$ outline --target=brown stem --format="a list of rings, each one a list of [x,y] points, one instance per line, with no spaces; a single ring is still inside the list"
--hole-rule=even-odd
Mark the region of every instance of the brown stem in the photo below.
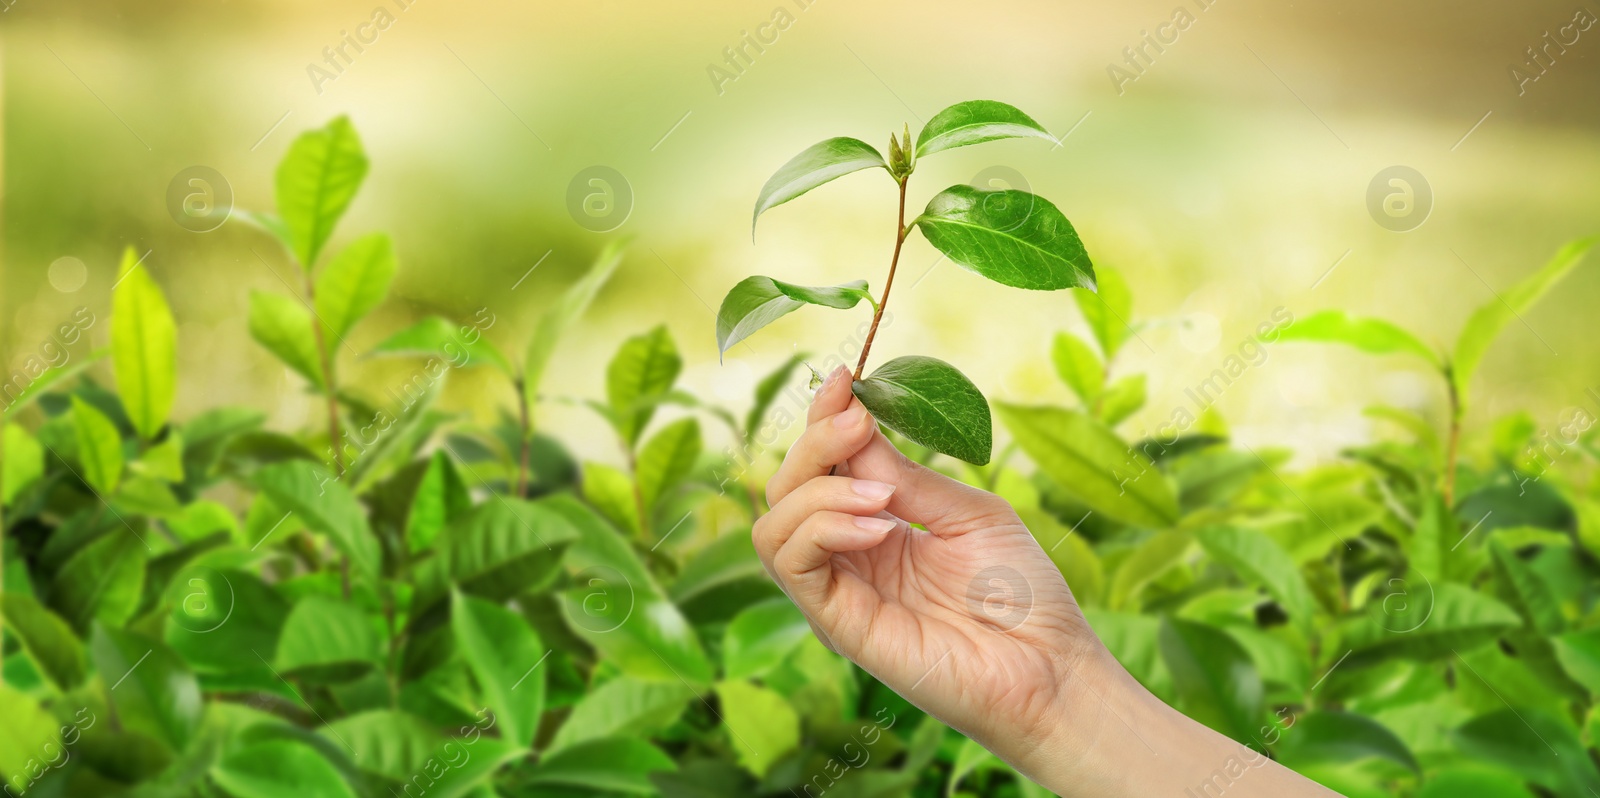
[[[529,476],[529,467],[531,451],[530,440],[532,432],[531,425],[531,415],[527,397],[522,383],[519,379],[516,384],[516,389],[519,396],[519,418],[521,434],[520,449],[514,495],[520,498],[525,495]]]
[[[1450,418],[1442,495],[1446,508],[1452,510],[1456,483],[1457,461],[1461,431],[1462,409],[1459,395],[1451,371],[1447,370],[1445,375],[1447,380]]]
[[[329,433],[336,479],[341,478],[345,473],[343,458],[336,385],[333,362],[321,321],[313,311],[312,324],[324,379],[327,402]],[[343,597],[348,600],[351,594],[349,557],[345,556],[341,563],[341,581]],[[307,303],[314,309],[314,283],[308,270],[306,276]]]
[[[854,380],[862,379],[866,362],[891,290],[901,250],[908,231],[905,221],[906,186],[908,175],[899,179],[899,194],[897,224],[897,234],[890,266],[883,293],[878,303],[854,373]]]

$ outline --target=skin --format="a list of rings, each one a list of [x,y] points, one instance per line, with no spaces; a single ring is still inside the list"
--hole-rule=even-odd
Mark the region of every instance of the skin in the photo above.
[[[769,573],[808,618],[818,638],[925,711],[989,749],[1029,778],[1062,796],[1213,796],[1274,798],[1337,795],[1169,708],[1130,676],[1091,630],[1061,575],[1007,501],[916,464],[894,448],[850,390],[849,373],[842,368],[829,375],[808,411],[807,427],[766,487],[770,510],[754,525],[753,543]]]

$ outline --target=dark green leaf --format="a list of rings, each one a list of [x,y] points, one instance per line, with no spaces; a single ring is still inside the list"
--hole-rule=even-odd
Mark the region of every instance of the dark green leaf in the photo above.
[[[7,624],[7,628],[21,643],[28,654],[55,686],[63,693],[76,687],[85,679],[86,659],[83,646],[65,621],[31,596],[15,593],[6,593],[0,599],[0,610]]]
[[[866,282],[860,280],[834,286],[812,287],[795,285],[763,276],[753,276],[740,281],[725,297],[718,312],[716,329],[719,355],[758,330],[806,304],[842,309],[852,308],[863,300],[872,301]]]
[[[699,422],[692,417],[681,419],[664,427],[643,445],[639,454],[636,472],[644,507],[651,512],[667,494],[688,476],[699,458],[702,446]]]
[[[358,137],[347,117],[340,116],[330,121],[326,127],[305,132],[293,142],[277,170],[275,184],[278,212],[292,242],[295,256],[304,268],[311,269],[334,227],[349,205],[367,172],[368,162]]]
[[[451,623],[458,648],[481,690],[483,699],[494,713],[504,738],[525,748],[531,745],[537,732],[545,698],[545,674],[537,670],[549,652],[523,618],[502,606],[455,592],[453,596]]]
[[[302,798],[356,798],[356,793],[345,783],[337,769],[325,760],[317,750],[305,744],[288,740],[277,740],[250,746],[234,751],[210,770],[210,777],[234,798],[282,798],[287,795]]]
[[[948,363],[926,356],[902,356],[883,364],[867,378],[853,383],[852,391],[879,422],[918,444],[976,465],[988,464],[992,451],[992,430],[989,406],[984,397],[966,376]]]
[[[1083,413],[1048,407],[1032,407],[1000,403],[997,412],[1023,450],[1055,483],[1099,513],[1124,522],[1154,528],[1168,527],[1178,519],[1177,501],[1171,486],[1143,453],[1132,449],[1108,429]]]
[[[1494,764],[1517,773],[1525,779],[1558,794],[1579,796],[1600,793],[1600,774],[1570,722],[1541,710],[1525,707],[1501,709],[1478,717],[1456,729],[1453,737],[1462,754],[1473,760]]]
[[[116,426],[106,415],[74,394],[72,403],[78,459],[83,471],[81,475],[87,483],[103,497],[108,497],[115,493],[121,481],[124,464],[121,438]]]
[[[1212,728],[1245,743],[1256,742],[1264,714],[1264,690],[1260,677],[1245,651],[1230,637],[1217,629],[1190,622],[1168,618],[1163,620],[1159,640],[1161,655],[1172,675],[1184,710],[1192,717]]]
[[[284,621],[272,666],[285,677],[299,678],[311,683],[330,683],[347,682],[365,675],[379,662],[379,640],[368,617],[356,606],[321,597],[311,596],[298,601]]]
[[[112,630],[97,624],[91,636],[90,651],[95,667],[103,681],[119,722],[124,728],[143,732],[164,743],[175,752],[181,752],[199,728],[204,707],[198,683],[179,656],[161,643],[131,632]]]
[[[443,541],[437,555],[444,577],[468,594],[503,602],[525,591],[537,590],[548,584],[557,572],[566,548],[577,536],[570,521],[550,509],[544,501],[534,503],[513,499],[495,498],[473,509],[449,525],[442,534]],[[446,596],[445,585],[419,579],[416,603],[420,608]]]
[[[875,167],[888,169],[881,154],[868,144],[854,138],[840,137],[825,140],[808,148],[782,166],[764,185],[758,198],[752,218],[752,232],[759,217],[766,210],[789,201],[825,183],[849,173]]]
[[[1054,138],[1040,125],[1014,106],[995,101],[978,100],[959,103],[943,109],[925,124],[917,137],[916,154],[918,158],[943,150],[1005,138],[1036,137],[1055,142]]]
[[[1315,602],[1305,580],[1293,559],[1269,536],[1256,530],[1230,526],[1213,526],[1197,530],[1195,536],[1212,558],[1232,569],[1249,583],[1261,585],[1283,609],[1290,621],[1310,639],[1313,635]]]
[[[249,328],[252,338],[319,390],[325,386],[311,314],[302,303],[290,297],[252,290],[250,297]]]
[[[383,234],[369,234],[354,241],[337,254],[316,278],[315,297],[316,314],[326,328],[330,347],[384,299],[397,268],[396,258],[390,238]]]
[[[1002,284],[1025,289],[1050,290],[1079,287],[1095,290],[1095,277],[1091,261],[1071,223],[1049,201],[1022,190],[985,190],[957,184],[936,195],[913,224],[919,227],[932,245],[960,266]]]
[[[1551,639],[1555,655],[1566,673],[1589,690],[1591,694],[1600,695],[1600,627],[1564,634]]]
[[[1328,710],[1319,710],[1298,718],[1288,730],[1282,733],[1282,745],[1278,752],[1283,761],[1293,766],[1317,763],[1347,763],[1369,758],[1385,759],[1416,772],[1421,769],[1413,754],[1395,733],[1371,718],[1356,713]]]
[[[1384,595],[1374,598],[1367,617],[1354,619],[1346,624],[1344,644],[1355,652],[1350,655],[1349,665],[1359,665],[1396,659],[1428,660],[1446,657],[1485,643],[1520,625],[1522,620],[1512,609],[1488,596],[1463,586],[1445,582],[1414,584],[1397,578],[1389,581],[1382,590]]]
[[[332,744],[349,751],[353,762],[362,770],[396,781],[409,781],[411,777],[421,774],[429,781],[433,779],[424,769],[428,760],[439,753],[448,740],[419,718],[406,712],[386,710],[374,710],[335,720],[319,731]]]
[[[148,551],[135,532],[121,524],[116,524],[110,530],[75,551],[55,577],[49,597],[50,603],[68,623],[80,632],[87,632],[95,619],[111,627],[119,627],[131,617],[140,600]]]
[[[785,659],[810,632],[809,622],[787,598],[779,598],[744,608],[727,627],[723,645],[724,671],[729,679],[758,678]]]
[[[672,724],[683,712],[695,694],[680,682],[648,682],[621,675],[608,681],[586,694],[573,709],[546,750],[547,756],[585,742],[622,734],[646,735]]]
[[[357,572],[375,581],[381,572],[382,554],[377,539],[371,532],[362,506],[346,486],[319,466],[302,460],[291,460],[266,466],[256,472],[252,481],[282,509],[294,512],[307,527],[327,535],[341,552],[349,557]]]
[[[673,760],[654,746],[642,740],[623,738],[607,738],[576,745],[545,758],[529,773],[526,783],[535,787],[550,785],[572,787],[595,792],[605,791],[652,795],[657,794],[657,789],[649,777],[651,773],[677,770]]]
[[[1532,564],[1525,562],[1496,536],[1490,539],[1487,545],[1495,564],[1495,571],[1513,605],[1533,629],[1542,636],[1556,635],[1565,629],[1566,623],[1558,598],[1544,576]]]
[[[279,593],[255,575],[239,570],[218,571],[197,569],[193,576],[173,584],[167,595],[172,607],[165,629],[165,640],[193,669],[203,674],[254,672],[265,672],[277,647],[280,632],[290,610],[290,605]]]
[[[134,250],[130,247],[125,250],[119,272],[119,281],[113,290],[111,347],[119,394],[129,418],[137,432],[147,440],[155,437],[165,423],[172,407],[176,382],[176,325],[164,296],[150,275],[148,266],[141,266]]]
[[[660,401],[668,394],[682,367],[682,361],[666,327],[661,324],[647,333],[627,339],[607,368],[607,399],[619,434],[630,448],[637,443],[639,436],[647,425]]]

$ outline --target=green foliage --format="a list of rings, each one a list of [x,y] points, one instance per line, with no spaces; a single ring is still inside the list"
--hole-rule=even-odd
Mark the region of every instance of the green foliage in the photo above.
[[[573,399],[542,378],[623,257],[614,243],[547,308],[520,358],[486,315],[466,323],[429,316],[376,336],[375,354],[423,356],[458,368],[487,364],[511,405],[498,426],[414,409],[351,463],[328,455],[334,430],[266,430],[261,410],[223,407],[171,415],[176,339],[162,289],[140,265],[112,293],[109,384],[79,375],[92,356],[41,374],[8,409],[3,431],[4,627],[0,776],[44,795],[276,796],[790,795],[822,774],[830,795],[1034,797],[1045,793],[829,651],[766,575],[748,540],[764,479],[783,452],[775,433],[793,429],[803,354],[777,365],[738,412],[690,395],[677,384],[684,361],[666,327],[632,331],[607,369],[604,399],[581,399],[615,430],[619,450],[575,455],[532,423],[541,401]],[[1118,353],[1143,326],[1117,270],[1098,268],[1099,293],[1074,293],[1085,327],[1039,344],[1038,358],[1062,377],[1066,406],[995,403],[1006,440],[993,458],[988,402],[956,369],[926,357],[895,357],[853,386],[861,399],[928,467],[978,481],[1008,499],[1065,578],[1106,647],[1153,693],[1225,733],[1349,794],[1533,796],[1600,792],[1594,745],[1600,729],[1600,514],[1589,439],[1534,472],[1523,455],[1537,427],[1518,417],[1466,427],[1459,403],[1449,415],[1460,436],[1434,434],[1421,414],[1378,408],[1402,437],[1350,449],[1340,459],[1292,472],[1287,449],[1236,446],[1215,415],[1128,439],[1146,384]],[[249,332],[320,396],[344,429],[373,423],[372,387],[338,381],[345,336],[384,302],[400,260],[384,235],[363,235],[340,249],[332,234],[366,168],[355,135],[342,120],[296,141],[279,175],[281,225],[258,213],[302,267],[309,293],[252,295]],[[864,162],[902,181],[921,157],[955,146],[1043,132],[1009,106],[969,102],[942,113],[889,154],[808,166],[762,199],[782,201]],[[1417,355],[1462,394],[1505,316],[1485,306],[1447,360],[1394,326],[1333,311],[1300,319],[1281,336]],[[1520,313],[1574,267],[1587,239],[1502,296]],[[767,280],[785,303],[857,306],[865,288],[806,289]],[[839,777],[827,764],[856,758],[853,745],[872,757]],[[721,431],[718,419],[742,448],[715,457]],[[1453,499],[1438,484],[1449,466],[1462,472]]]
[[[953,366],[926,357],[897,358],[863,380],[867,357],[888,299],[903,244],[912,229],[919,229],[931,245],[960,267],[1009,286],[1039,290],[1096,287],[1093,266],[1076,230],[1051,202],[1025,191],[980,189],[956,184],[933,197],[923,214],[906,223],[906,186],[919,158],[952,148],[1009,138],[1036,137],[1056,141],[1040,124],[1010,105],[992,101],[967,101],[943,109],[924,125],[913,146],[908,126],[899,140],[891,133],[888,162],[874,147],[854,138],[832,138],[812,146],[781,167],[760,190],[751,227],[765,211],[848,173],[882,166],[899,191],[895,246],[882,296],[874,302],[864,280],[831,287],[806,287],[762,276],[746,277],[727,294],[718,313],[716,332],[719,354],[771,322],[808,304],[840,309],[852,309],[864,298],[873,308],[873,318],[854,372],[854,390],[881,423],[923,447],[981,466],[989,462],[992,452],[991,422],[987,402],[971,381]],[[1110,414],[1119,420],[1143,404],[1143,383],[1124,385]]]

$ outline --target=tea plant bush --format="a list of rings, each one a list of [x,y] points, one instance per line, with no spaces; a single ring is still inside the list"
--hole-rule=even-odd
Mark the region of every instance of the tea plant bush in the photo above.
[[[272,431],[257,408],[220,407],[173,419],[177,329],[159,283],[128,253],[109,308],[110,347],[56,368],[41,364],[7,390],[3,429],[4,631],[0,775],[10,795],[236,796],[905,795],[1036,796],[1046,794],[824,648],[764,574],[748,540],[778,418],[794,409],[798,360],[778,364],[741,415],[695,398],[676,386],[683,360],[664,326],[629,336],[607,366],[604,397],[570,399],[541,387],[562,333],[599,293],[624,256],[614,245],[550,307],[529,342],[491,341],[492,319],[424,319],[358,354],[343,339],[385,296],[403,257],[382,234],[361,235],[329,255],[326,247],[368,168],[356,132],[342,118],[295,141],[278,172],[276,213],[257,213],[259,256],[302,276],[297,293],[252,295],[248,328],[263,348],[295,372],[327,411],[310,431]],[[1129,288],[1113,268],[1098,268],[1099,293],[1075,292],[1093,340],[1061,332],[1048,354],[1077,400],[1069,406],[996,405],[1014,441],[980,467],[901,441],[918,459],[1006,495],[1029,522],[1113,652],[1156,694],[1209,725],[1351,795],[1587,795],[1600,790],[1595,758],[1600,662],[1595,573],[1600,534],[1591,414],[1542,425],[1524,413],[1468,428],[1464,411],[1476,368],[1496,332],[1575,266],[1593,239],[1576,243],[1471,320],[1448,358],[1387,323],[1326,312],[1267,328],[1273,347],[1320,340],[1421,356],[1443,376],[1443,427],[1408,409],[1372,407],[1398,434],[1306,471],[1285,470],[1288,449],[1235,446],[1214,412],[1130,438],[1125,420],[1145,404],[1144,375],[1119,373],[1116,356],[1137,323]],[[623,468],[587,461],[540,428],[541,402],[582,402],[613,428]],[[500,373],[516,398],[494,423],[474,423],[437,410],[433,398],[460,367]],[[366,355],[393,357],[412,370],[399,386],[350,384],[339,367]],[[727,427],[735,446],[710,452],[702,423]],[[111,382],[85,376],[85,366],[109,359]]]

